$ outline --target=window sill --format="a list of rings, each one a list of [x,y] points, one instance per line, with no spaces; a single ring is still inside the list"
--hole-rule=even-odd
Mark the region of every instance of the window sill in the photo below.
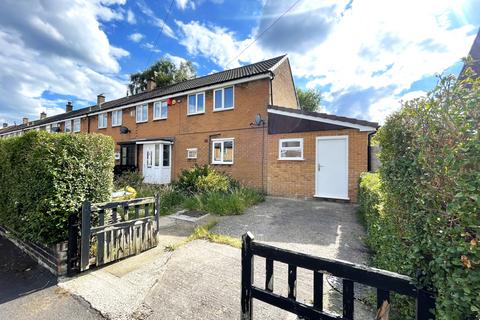
[[[136,121],[136,124],[145,123],[149,122],[147,121],[149,120],[145,120],[143,121]]]
[[[165,118],[154,118],[153,121],[157,121],[166,120],[169,118],[167,117]]]
[[[233,161],[232,163],[216,162],[213,162],[210,164],[215,165],[230,165],[228,166],[233,165]]]
[[[205,113],[205,111],[201,112],[193,113],[188,114],[190,113],[187,113],[187,116],[190,116],[201,115]]]
[[[103,129],[107,129],[107,127],[97,127],[97,129],[102,130]]]
[[[214,109],[213,108],[213,112],[220,112],[234,110],[234,107],[230,107],[230,108]]]
[[[306,159],[302,158],[279,158],[276,160],[283,161],[303,161]]]
[[[123,125],[121,124],[116,124],[118,125],[114,125],[110,126],[113,128],[116,127],[120,127]]]

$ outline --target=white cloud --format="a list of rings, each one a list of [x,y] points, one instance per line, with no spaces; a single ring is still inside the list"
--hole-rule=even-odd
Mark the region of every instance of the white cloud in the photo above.
[[[127,12],[127,22],[131,24],[135,24],[136,23],[136,19],[135,15],[133,11],[129,9]]]
[[[125,95],[125,86],[116,78],[112,76],[120,71],[118,59],[129,54],[125,50],[111,45],[106,35],[101,29],[98,19],[113,19],[112,15],[107,17],[104,2],[81,2],[63,1],[35,3],[36,2],[2,1],[0,7],[0,69],[0,118],[11,123],[26,115],[32,119],[38,118],[39,112],[45,110],[50,114],[63,110],[65,102],[49,101],[41,96],[46,92],[67,96],[73,96],[82,101],[93,101],[98,93],[104,92],[110,100]],[[121,4],[125,1],[109,1],[115,5]]]
[[[207,25],[194,21],[187,23],[176,21],[181,32],[180,43],[185,46],[189,54],[207,57],[221,67],[233,67],[243,62],[252,62],[285,53],[289,54],[294,76],[307,80],[307,87],[321,86],[329,99],[327,109],[332,112],[365,118],[370,116],[380,120],[394,108],[383,102],[398,101],[401,93],[409,89],[414,82],[441,72],[451,66],[468,53],[476,28],[471,25],[456,26],[452,24],[452,17],[462,5],[462,1],[454,3],[448,0],[400,1],[352,1],[350,10],[345,8],[350,1],[325,1],[305,0],[283,17],[237,59],[238,54],[261,32],[292,4],[289,0],[267,0],[259,27],[249,37],[241,38],[228,29],[213,25]]]
[[[140,33],[133,33],[128,36],[129,40],[133,41],[134,42],[140,42],[144,37],[144,35]]]
[[[139,2],[137,3],[142,13],[150,18],[152,23],[161,30],[163,34],[171,38],[177,39],[176,38],[175,34],[171,28],[168,24],[166,24],[164,20],[156,16],[155,14],[148,6],[145,2]]]
[[[195,9],[196,8],[195,3],[191,0],[175,0],[176,5],[178,9],[185,10],[187,8]]]
[[[153,43],[149,42],[147,43],[142,44],[142,48],[143,47],[151,51],[156,53],[160,53],[162,51],[156,47]]]
[[[182,63],[186,62],[187,60],[184,58],[167,53],[163,56],[168,59],[172,61],[174,64],[178,66],[179,65]]]

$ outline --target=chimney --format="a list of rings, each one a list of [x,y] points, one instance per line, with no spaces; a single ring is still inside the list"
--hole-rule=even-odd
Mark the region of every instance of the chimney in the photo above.
[[[105,96],[103,94],[99,94],[98,96],[97,94],[97,106],[100,107],[101,107],[101,106],[105,101]]]
[[[151,91],[155,89],[156,87],[156,83],[154,79],[148,79],[147,82],[147,91]]]
[[[8,127],[8,123],[3,123],[3,128],[4,128]]]
[[[46,118],[47,116],[46,112],[42,111],[40,114],[40,118],[41,120]]]
[[[68,101],[66,105],[66,113],[73,111],[73,106],[71,101]]]
[[[22,122],[24,125],[28,125],[29,120],[28,117],[24,117],[22,120]]]

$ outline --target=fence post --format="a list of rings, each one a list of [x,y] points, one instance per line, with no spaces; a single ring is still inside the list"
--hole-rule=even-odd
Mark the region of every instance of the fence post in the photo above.
[[[435,320],[435,298],[432,292],[428,291],[424,289],[419,289],[417,294],[416,307],[416,320]]]
[[[241,253],[242,265],[241,290],[241,320],[252,320],[252,287],[254,271],[254,261],[252,253],[251,247],[254,237],[249,231],[242,236],[242,249]]]
[[[156,227],[156,231],[157,239],[158,241],[159,230],[160,226],[159,225],[160,207],[160,197],[159,193],[156,193],[155,196],[155,204],[154,215]]]
[[[85,200],[82,205],[81,228],[81,248],[80,253],[81,257],[80,262],[80,271],[88,270],[89,264],[90,238],[91,213],[91,203]]]
[[[68,239],[67,262],[67,276],[72,276],[77,272],[73,271],[78,268],[78,213],[74,213],[69,216],[68,221]]]

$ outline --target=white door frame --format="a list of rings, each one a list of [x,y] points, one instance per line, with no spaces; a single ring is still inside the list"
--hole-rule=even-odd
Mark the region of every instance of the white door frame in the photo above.
[[[349,178],[348,180],[349,172],[349,155],[348,151],[349,147],[349,135],[336,135],[334,136],[320,136],[316,137],[315,144],[315,169],[314,167],[315,173],[315,192],[314,197],[328,198],[346,200],[351,200],[348,196]],[[346,174],[347,192],[347,197],[333,197],[329,195],[322,195],[318,194],[318,167],[319,163],[318,154],[318,140],[346,140],[346,166],[345,170]]]

